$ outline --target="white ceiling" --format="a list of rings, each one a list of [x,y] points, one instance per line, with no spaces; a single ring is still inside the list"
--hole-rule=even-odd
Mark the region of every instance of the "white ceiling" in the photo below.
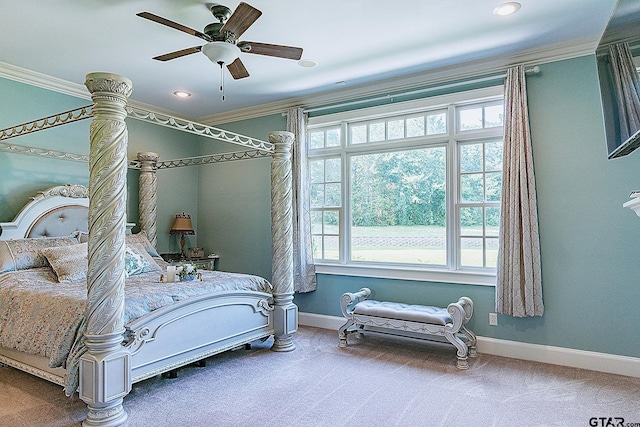
[[[200,53],[164,62],[155,61],[151,57],[181,49],[204,44],[203,40],[136,16],[138,12],[147,11],[200,31],[208,24],[215,21],[204,2],[199,0],[58,0],[54,1],[2,0],[0,4],[0,62],[80,85],[88,72],[105,71],[119,74],[133,80],[134,89],[131,99],[186,118],[202,118],[291,99],[304,101],[328,92],[334,94],[381,80],[447,71],[453,74],[460,64],[497,64],[490,59],[500,57],[500,65],[545,57],[546,52],[595,49],[617,0],[519,0],[523,7],[514,15],[500,18],[491,12],[502,0],[408,0],[393,2],[377,0],[250,0],[246,1],[264,13],[242,36],[242,40],[304,47],[303,59],[313,59],[319,64],[313,68],[302,68],[296,61],[242,53],[241,58],[251,76],[235,82],[225,69],[226,101],[222,102],[219,91],[220,69]],[[179,89],[193,93],[189,99],[178,99],[172,93]],[[225,0],[224,4],[234,10],[240,1]]]

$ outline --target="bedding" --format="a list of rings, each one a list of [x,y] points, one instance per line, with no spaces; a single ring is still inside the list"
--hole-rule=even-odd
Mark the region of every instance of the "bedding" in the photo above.
[[[47,258],[42,254],[42,250],[47,248],[78,244],[79,240],[75,237],[43,237],[41,238],[29,238],[0,241],[0,273],[18,270],[48,266]]]
[[[50,367],[62,367],[67,369],[65,393],[70,396],[77,388],[79,359],[86,350],[82,337],[86,327],[85,320],[87,285],[85,279],[60,282],[54,270],[48,266],[26,270],[12,271],[0,274],[0,346],[48,358]],[[247,290],[272,293],[272,286],[266,279],[252,275],[214,271],[202,271],[203,281],[167,283],[159,282],[161,271],[166,271],[166,262],[154,259],[157,270],[130,276],[125,282],[125,325],[159,308],[188,298],[217,292],[235,290]]]
[[[41,251],[56,274],[58,282],[65,282],[84,279],[87,277],[88,261],[88,252],[87,243],[80,243],[82,244],[53,247],[44,249]]]

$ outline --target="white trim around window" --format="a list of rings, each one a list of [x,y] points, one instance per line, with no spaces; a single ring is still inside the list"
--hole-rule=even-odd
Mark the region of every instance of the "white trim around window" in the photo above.
[[[338,245],[333,235],[327,234],[332,240],[330,249],[339,251],[337,256],[322,243],[322,253],[331,253],[332,259],[316,259],[316,273],[406,280],[495,286],[495,269],[485,267],[471,268],[462,266],[461,257],[461,230],[460,207],[465,205],[462,201],[460,153],[458,147],[462,144],[474,144],[483,146],[485,142],[502,138],[502,127],[484,129],[484,107],[482,111],[482,126],[460,132],[458,112],[467,105],[490,106],[502,102],[504,90],[503,85],[491,87],[381,106],[309,118],[308,129],[309,133],[325,130],[324,145],[309,146],[309,162],[332,158],[340,158],[342,171],[339,206],[335,206],[335,197],[326,205],[316,205],[316,212],[327,210],[340,211]],[[351,197],[351,158],[358,155],[399,150],[411,150],[438,146],[446,148],[446,246],[446,261],[438,262],[434,265],[384,261],[368,262],[366,257],[351,260]],[[426,134],[422,137],[412,138],[407,130],[404,138],[396,140],[387,133],[385,139],[378,134],[371,136],[377,119],[389,118],[386,132],[391,132],[391,122],[414,114],[435,112],[437,109],[447,114],[446,134]],[[357,127],[371,122],[372,128],[366,127],[368,134],[364,143],[348,143],[348,138],[357,138],[348,134],[352,123]],[[341,139],[339,144],[329,137],[328,128],[340,129]],[[316,189],[323,192],[334,182],[325,176]],[[488,174],[484,167],[476,175],[484,180]],[[492,206],[486,200],[478,206]],[[486,251],[481,256],[486,267]],[[483,235],[478,239],[468,239],[485,241],[487,237]],[[326,227],[323,218],[321,227]],[[484,222],[479,228],[485,229]],[[467,212],[474,210],[467,207]],[[322,230],[320,238],[324,239]],[[451,245],[457,246],[454,251]]]

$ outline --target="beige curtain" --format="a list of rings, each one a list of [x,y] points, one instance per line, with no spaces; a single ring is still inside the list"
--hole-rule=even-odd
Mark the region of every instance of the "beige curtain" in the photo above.
[[[500,237],[496,291],[496,309],[498,313],[506,314],[516,317],[541,316],[544,311],[542,292],[540,256],[535,183],[527,104],[525,74],[523,65],[508,69],[505,84],[505,107],[504,142]]]
[[[293,189],[292,193],[293,215],[294,271],[294,292],[304,293],[316,290],[317,286],[311,239],[310,207],[309,192],[309,172],[306,166],[307,161],[306,150],[306,124],[307,118],[302,108],[290,108],[287,115],[287,131],[292,132],[295,136],[292,148],[292,172]]]
[[[622,141],[626,140],[640,129],[640,77],[637,71],[629,48],[628,43],[617,43],[609,46],[612,74],[618,102],[618,115],[620,122],[620,132]]]

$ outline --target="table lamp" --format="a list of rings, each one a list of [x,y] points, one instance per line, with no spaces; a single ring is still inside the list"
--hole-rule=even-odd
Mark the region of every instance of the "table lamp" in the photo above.
[[[170,234],[175,235],[179,234],[181,237],[180,244],[181,242],[181,258],[182,260],[186,259],[185,250],[185,235],[194,235],[195,233],[191,220],[190,215],[183,213],[181,214],[177,214],[173,225],[170,231]]]

